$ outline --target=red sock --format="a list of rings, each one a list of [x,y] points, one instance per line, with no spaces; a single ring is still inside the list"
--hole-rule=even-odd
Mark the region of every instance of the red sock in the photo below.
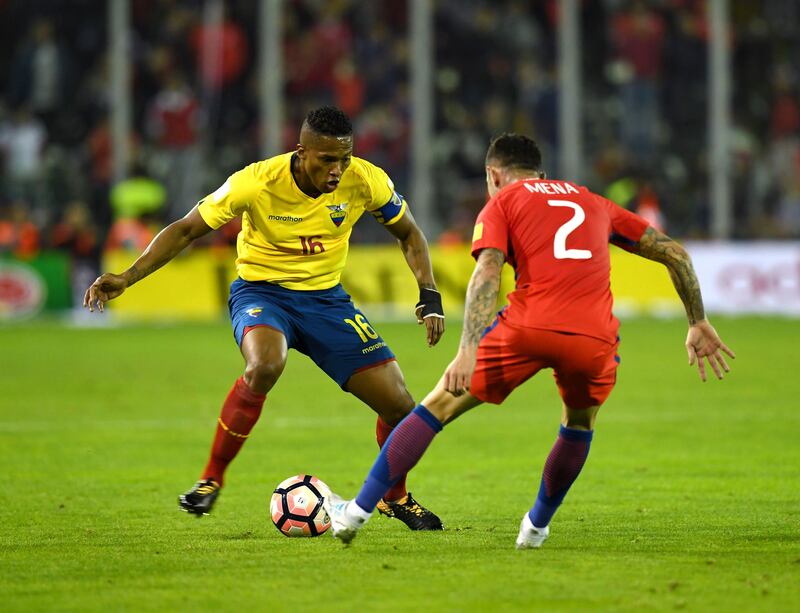
[[[207,465],[202,474],[201,479],[212,478],[222,486],[226,468],[238,453],[259,417],[266,395],[257,393],[251,390],[241,376],[233,386],[224,402],[218,422],[209,460]]]
[[[406,475],[402,475],[393,487],[386,492],[384,499],[390,501],[395,501],[405,497],[407,493],[406,486]],[[394,427],[387,425],[379,416],[376,425],[376,437],[379,447],[382,448]]]

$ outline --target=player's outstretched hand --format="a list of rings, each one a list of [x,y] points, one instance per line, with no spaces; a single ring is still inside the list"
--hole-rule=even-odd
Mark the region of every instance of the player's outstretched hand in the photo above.
[[[444,374],[444,386],[446,391],[456,396],[460,396],[469,391],[469,387],[476,364],[476,356],[474,352],[464,350],[460,349],[457,355],[447,368]]]
[[[700,377],[703,382],[707,381],[704,359],[708,360],[708,362],[718,379],[723,379],[723,372],[730,372],[730,369],[722,353],[723,352],[735,360],[735,353],[723,343],[713,326],[706,319],[690,326],[685,345],[687,350],[690,366],[697,364]]]
[[[115,298],[122,294],[127,287],[127,282],[123,276],[110,273],[104,273],[94,281],[90,287],[86,290],[83,303],[83,306],[93,312],[95,304],[100,312],[104,312],[104,304],[110,300]]]
[[[424,288],[420,290],[420,299],[415,308],[415,314],[419,325],[424,323],[426,327],[426,337],[428,345],[431,347],[437,344],[443,335],[445,327],[444,322],[444,316],[440,293],[435,290]]]

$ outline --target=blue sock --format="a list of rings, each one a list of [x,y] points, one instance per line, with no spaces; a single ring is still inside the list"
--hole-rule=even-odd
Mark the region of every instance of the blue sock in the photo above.
[[[442,430],[442,424],[421,403],[394,428],[384,444],[355,501],[360,508],[367,512],[372,512],[379,501],[392,486],[417,463],[424,453],[434,436]]]
[[[559,435],[546,461],[536,502],[528,515],[533,525],[539,528],[546,527],[572,485],[579,475],[588,455],[593,433],[589,431],[567,428],[562,425],[559,431]]]

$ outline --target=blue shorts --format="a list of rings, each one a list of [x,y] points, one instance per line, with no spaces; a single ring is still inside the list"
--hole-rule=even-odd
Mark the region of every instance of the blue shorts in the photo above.
[[[291,290],[263,281],[249,282],[239,278],[232,283],[228,303],[235,339],[240,346],[247,329],[256,326],[269,326],[281,332],[285,337],[289,348],[293,348],[308,356],[331,378],[342,388],[355,372],[396,359],[393,352],[372,327],[364,315],[353,304],[350,297],[340,285],[324,290]]]

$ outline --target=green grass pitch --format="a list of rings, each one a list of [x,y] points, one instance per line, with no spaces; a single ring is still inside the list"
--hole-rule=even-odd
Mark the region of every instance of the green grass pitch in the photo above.
[[[557,432],[560,407],[552,377],[546,371],[520,389],[502,407],[481,406],[443,431],[408,481],[412,492],[444,518],[444,533],[412,533],[395,521],[376,516],[347,550],[327,535],[316,539],[286,539],[273,527],[266,511],[271,490],[283,478],[302,471],[314,473],[343,495],[354,496],[375,455],[374,418],[358,401],[337,389],[308,359],[292,351],[284,376],[269,397],[260,422],[228,474],[227,484],[213,516],[197,519],[177,511],[176,496],[192,484],[204,464],[220,404],[242,366],[227,325],[78,329],[40,322],[0,329],[0,526],[0,607],[5,611],[205,610],[240,611],[356,610],[379,611],[624,610],[800,610],[800,378],[797,371],[800,328],[795,320],[755,319],[714,320],[723,337],[739,355],[727,380],[702,383],[685,362],[683,322],[644,320],[623,322],[618,387],[600,414],[589,461],[552,524],[551,537],[540,551],[516,551],[513,546],[520,518],[533,501],[543,462]],[[389,323],[377,327],[398,355],[411,392],[419,398],[429,390],[453,354],[460,330],[454,322],[438,348],[426,349],[421,328]]]

